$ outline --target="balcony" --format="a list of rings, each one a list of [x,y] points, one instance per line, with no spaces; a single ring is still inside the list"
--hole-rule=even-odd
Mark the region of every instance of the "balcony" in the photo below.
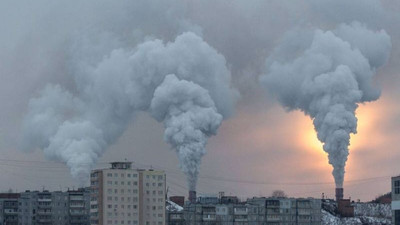
[[[16,209],[4,209],[4,214],[7,215],[14,215],[18,214],[18,210]]]
[[[84,197],[82,196],[76,195],[78,196],[70,196],[70,200],[73,201],[83,201],[84,199]]]
[[[266,222],[276,222],[281,221],[281,217],[279,216],[267,216],[266,220],[268,221]]]
[[[247,222],[248,221],[248,217],[243,215],[239,216],[234,216],[234,221],[237,222]]]
[[[52,215],[52,211],[42,211],[38,210],[37,213],[39,215]]]
[[[234,208],[234,215],[247,215],[248,213],[248,209],[246,208]]]
[[[214,214],[205,214],[207,215],[203,215],[202,220],[205,221],[215,221],[216,219],[216,215]]]
[[[77,204],[75,203],[73,204],[68,205],[72,208],[84,208],[85,207],[84,203]]]

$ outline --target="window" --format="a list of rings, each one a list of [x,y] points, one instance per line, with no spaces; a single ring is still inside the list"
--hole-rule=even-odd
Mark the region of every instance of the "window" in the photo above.
[[[394,182],[394,190],[395,194],[400,194],[400,180],[398,180]]]
[[[127,177],[131,177],[131,173],[130,175],[128,172]]]
[[[112,174],[110,173],[107,174],[108,177],[112,177]]]

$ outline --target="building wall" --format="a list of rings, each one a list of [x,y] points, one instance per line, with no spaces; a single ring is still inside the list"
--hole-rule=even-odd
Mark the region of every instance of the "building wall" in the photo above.
[[[18,199],[20,195],[19,194],[11,193],[7,193],[3,194],[0,194],[0,225],[18,225]]]
[[[131,164],[127,162],[113,163],[111,169],[94,170],[91,174],[91,188],[92,192],[91,201],[91,224],[103,224],[152,225],[165,225],[165,191],[166,187],[165,172],[161,171],[131,169]]]
[[[244,203],[228,204],[203,204],[199,203],[185,205],[184,210],[184,218],[187,225],[243,225],[268,225],[273,224],[278,225],[319,225],[322,223],[321,204],[321,200],[309,198],[307,199],[281,198],[253,198]]]
[[[89,190],[81,189],[77,191],[60,192],[62,191],[51,192],[45,191],[40,192],[38,191],[27,191],[21,194],[18,200],[18,225],[50,225],[54,224],[61,225],[90,225],[89,216],[89,204],[90,206]]]
[[[147,225],[165,225],[165,210],[166,192],[166,184],[165,173],[162,171],[146,170],[148,171],[139,171],[142,178],[140,185],[141,189],[140,194],[144,197],[140,198],[143,199],[142,204],[142,208],[143,210],[141,216],[140,224]]]
[[[398,177],[392,177],[392,219],[392,224],[395,225],[400,225],[400,176],[396,176]]]

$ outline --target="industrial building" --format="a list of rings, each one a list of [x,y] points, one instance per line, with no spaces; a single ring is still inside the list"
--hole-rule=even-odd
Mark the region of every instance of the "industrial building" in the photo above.
[[[392,196],[392,202],[391,206],[392,210],[392,224],[395,225],[400,225],[400,176],[395,176],[397,177],[392,177],[391,182],[392,192],[391,190]]]
[[[91,224],[102,225],[108,224],[143,225],[165,225],[166,218],[165,214],[166,188],[166,180],[164,171],[133,169],[131,162],[112,162],[110,168],[91,171],[91,201],[90,218]]]

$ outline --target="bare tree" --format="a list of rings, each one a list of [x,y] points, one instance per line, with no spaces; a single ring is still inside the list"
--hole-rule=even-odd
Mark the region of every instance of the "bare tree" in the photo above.
[[[274,190],[272,193],[272,197],[279,198],[287,198],[287,196],[283,190]]]

